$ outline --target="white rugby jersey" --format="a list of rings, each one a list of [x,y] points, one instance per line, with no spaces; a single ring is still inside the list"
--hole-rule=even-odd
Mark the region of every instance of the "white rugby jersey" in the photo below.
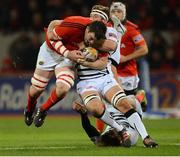
[[[109,106],[106,108],[107,110],[116,122],[121,125],[128,127],[130,127],[130,125],[127,119],[124,115],[124,114],[119,111],[113,107],[111,106]]]
[[[104,76],[110,73],[112,73],[111,68],[111,63],[116,66],[118,63],[119,65],[120,59],[120,43],[119,39],[121,39],[118,34],[116,30],[112,27],[107,27],[106,38],[107,39],[117,42],[117,46],[116,51],[110,52],[109,53],[109,62],[106,68],[102,70],[93,69],[91,68],[80,65],[77,66],[77,72],[78,78],[79,80],[94,79],[99,77]]]

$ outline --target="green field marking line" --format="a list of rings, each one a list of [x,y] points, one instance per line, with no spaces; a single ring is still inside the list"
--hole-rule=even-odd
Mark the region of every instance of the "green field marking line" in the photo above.
[[[77,149],[80,147],[74,146],[48,146],[50,147],[46,146],[41,146],[43,147],[0,147],[0,150],[27,150],[25,149],[32,150],[42,150],[57,149]],[[168,145],[175,145],[180,146],[180,143],[172,143],[170,144]]]
[[[0,150],[27,150],[25,149],[32,150],[42,150],[57,149],[76,149],[79,147],[73,146],[49,146],[51,147],[45,146],[47,147],[1,147]]]

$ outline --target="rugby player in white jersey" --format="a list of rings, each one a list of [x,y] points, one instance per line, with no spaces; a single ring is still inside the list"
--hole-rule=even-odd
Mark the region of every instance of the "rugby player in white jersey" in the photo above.
[[[101,56],[94,62],[90,62],[83,60],[79,61],[80,65],[78,67],[78,78],[79,80],[77,84],[77,91],[80,95],[83,101],[83,102],[86,106],[87,110],[91,112],[95,117],[99,118],[104,121],[104,120],[108,121],[109,119],[109,114],[104,108],[102,101],[102,97],[111,104],[118,110],[122,112],[127,119],[131,126],[134,126],[140,134],[144,144],[148,147],[156,147],[157,145],[149,136],[144,125],[141,120],[140,116],[139,115],[134,109],[131,103],[126,96],[122,88],[117,82],[115,79],[112,71],[110,62],[108,62],[108,56],[105,52],[103,56],[101,52]],[[96,8],[95,12],[92,10],[91,16],[93,15],[97,17],[101,16],[101,12]]]
[[[98,146],[124,146],[126,147],[123,142],[122,137],[115,129],[107,125],[107,126],[104,132],[102,133],[99,132],[91,123],[88,117],[88,115],[87,110],[85,106],[75,101],[73,104],[73,109],[79,113],[81,117],[81,123],[83,128],[93,143]],[[139,137],[139,134],[134,126],[131,126],[126,118],[123,113],[122,113],[113,107],[111,106],[105,109],[110,113],[113,119],[119,124],[124,126],[130,136],[130,144],[131,146],[136,145],[137,142]],[[142,116],[142,111],[141,107],[137,106],[136,105],[137,104],[133,103],[135,106],[134,107],[141,116]]]

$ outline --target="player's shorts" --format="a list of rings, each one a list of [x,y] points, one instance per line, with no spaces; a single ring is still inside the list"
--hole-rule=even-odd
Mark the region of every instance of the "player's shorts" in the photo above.
[[[70,67],[74,66],[74,63],[68,59],[62,56],[61,56],[49,48],[48,47],[45,41],[41,46],[39,52],[36,65],[36,68],[43,70],[51,71],[55,69],[56,68],[70,66],[72,66]]]
[[[84,92],[91,91],[96,91],[102,94],[103,95],[111,88],[114,86],[118,85],[118,84],[114,78],[112,74],[107,74],[107,75],[97,78],[94,79],[82,80],[77,83],[77,90],[78,94],[83,94]]]
[[[136,76],[124,77],[119,77],[121,76],[118,77],[121,82],[123,89],[129,91],[129,90],[133,90],[137,88],[138,87],[139,79],[138,75],[134,75]]]

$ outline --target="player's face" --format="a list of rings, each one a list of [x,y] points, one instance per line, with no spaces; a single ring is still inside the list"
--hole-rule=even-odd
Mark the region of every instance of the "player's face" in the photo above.
[[[97,39],[96,40],[95,33],[93,32],[89,32],[89,30],[87,27],[85,33],[84,38],[84,42],[86,46],[92,46]]]
[[[111,18],[113,14],[114,15],[119,18],[120,22],[121,21],[123,20],[123,14],[122,10],[118,9],[113,9],[110,14],[111,14]]]

